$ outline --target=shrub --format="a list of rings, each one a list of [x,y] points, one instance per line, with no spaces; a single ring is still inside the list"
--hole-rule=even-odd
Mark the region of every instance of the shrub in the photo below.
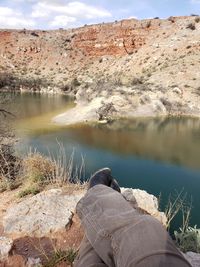
[[[110,121],[112,116],[116,111],[115,107],[114,107],[113,103],[103,103],[103,105],[101,106],[97,112],[99,119],[100,120],[106,120]]]
[[[195,18],[195,22],[198,23],[200,22],[200,16],[199,16]]]
[[[195,24],[194,23],[190,23],[185,27],[188,29],[195,30],[196,28]]]
[[[132,85],[136,85],[143,84],[143,79],[141,78],[133,78],[132,83]]]
[[[55,163],[51,161],[51,160],[37,152],[35,153],[31,153],[24,159],[22,164],[23,166],[23,171],[25,175],[26,176],[33,182],[40,183],[44,183],[52,179],[56,168]]]
[[[77,78],[74,78],[71,83],[71,86],[72,88],[80,86],[81,84],[78,80]]]
[[[52,156],[50,153],[48,157],[36,151],[34,152],[30,152],[27,157],[23,160],[22,165],[22,169],[23,175],[25,180],[42,186],[49,184],[53,184],[62,185],[72,182],[74,183],[81,184],[80,178],[84,170],[84,162],[83,157],[80,166],[74,166],[74,151],[68,160],[67,160],[64,148],[63,146],[59,144],[59,150],[57,156]]]
[[[20,171],[21,164],[21,160],[14,155],[14,152],[12,146],[8,145],[1,144],[0,147],[0,190],[3,191],[9,189],[13,189],[18,185],[18,181],[16,181]]]
[[[151,21],[148,21],[146,25],[147,28],[150,28],[151,26]]]
[[[65,262],[71,266],[74,266],[72,265],[77,255],[77,250],[76,250],[73,248],[71,248],[65,251],[63,250],[54,248],[54,249],[53,253],[49,256],[48,255],[46,262],[42,265],[45,267],[54,267],[61,263],[61,264]]]
[[[33,185],[34,186],[30,186],[25,189],[20,191],[18,195],[18,197],[22,198],[26,196],[31,194],[34,195],[38,194],[40,191],[40,190],[37,186]]]
[[[194,227],[187,227],[186,231],[185,229],[184,231],[181,227],[179,232],[175,231],[174,233],[176,242],[180,249],[184,252],[191,251],[196,253],[200,253],[200,229],[197,229],[195,225]]]
[[[167,19],[173,23],[175,22],[175,18],[172,16],[171,16]]]

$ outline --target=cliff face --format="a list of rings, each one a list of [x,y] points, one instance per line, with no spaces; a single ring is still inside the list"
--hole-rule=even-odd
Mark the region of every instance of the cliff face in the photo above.
[[[29,30],[14,31],[4,30],[0,31],[0,63],[2,69],[11,68],[14,72],[18,72],[22,75],[36,74],[34,72],[40,72],[46,74],[51,71],[56,74],[65,70],[64,76],[68,77],[70,70],[77,69],[77,67],[88,67],[88,62],[92,63],[97,59],[104,57],[114,57],[112,58],[126,57],[135,53],[139,53],[141,49],[149,49],[152,45],[158,48],[159,44],[156,43],[162,42],[161,47],[169,51],[173,44],[168,42],[169,36],[174,37],[174,43],[179,36],[175,37],[180,30],[184,30],[190,23],[191,19],[195,24],[195,17],[179,17],[166,20],[158,20],[160,19],[138,21],[134,19],[112,23],[87,26],[80,28],[68,30],[46,31],[27,31]],[[179,40],[183,43],[179,44],[180,48],[185,49],[183,40]],[[193,48],[200,48],[199,45],[193,43]]]
[[[140,108],[135,114],[155,113],[155,109],[164,114],[169,113],[194,114],[199,113],[198,100],[200,93],[200,75],[198,71],[200,64],[200,19],[197,15],[189,17],[174,17],[164,20],[157,19],[140,21],[133,19],[113,23],[94,25],[69,30],[45,31],[29,31],[25,30],[17,31],[1,30],[0,35],[0,61],[1,73],[9,73],[11,77],[11,84],[18,79],[18,88],[37,90],[40,86],[49,90],[54,89],[76,94],[77,102],[90,102],[98,97],[107,97],[114,96],[123,98],[122,105],[130,104],[133,110]],[[147,105],[153,100],[158,101],[149,107],[148,112],[140,105]],[[3,86],[9,88],[9,82]],[[115,110],[120,109],[116,105]]]

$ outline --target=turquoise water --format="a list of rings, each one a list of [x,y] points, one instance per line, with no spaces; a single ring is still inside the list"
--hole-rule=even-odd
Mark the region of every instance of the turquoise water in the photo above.
[[[184,188],[188,195],[188,200],[192,195],[193,201],[193,205],[191,221],[191,225],[197,224],[200,228],[200,161],[199,157],[200,153],[200,119],[184,118],[140,119],[128,120],[120,120],[108,125],[97,125],[69,127],[59,127],[52,124],[51,119],[53,115],[73,106],[72,101],[64,96],[30,95],[18,95],[11,107],[14,108],[20,107],[19,115],[15,125],[16,131],[21,140],[18,144],[18,149],[21,153],[29,150],[30,146],[44,153],[52,153],[56,154],[58,150],[58,141],[64,145],[67,155],[71,155],[73,148],[75,152],[75,161],[79,163],[82,155],[86,165],[84,178],[88,178],[92,173],[98,169],[106,166],[111,168],[114,175],[122,186],[127,187],[139,188],[145,190],[157,196],[161,195],[161,206],[165,205],[169,195],[180,191]],[[181,222],[177,219],[173,227],[177,228]]]

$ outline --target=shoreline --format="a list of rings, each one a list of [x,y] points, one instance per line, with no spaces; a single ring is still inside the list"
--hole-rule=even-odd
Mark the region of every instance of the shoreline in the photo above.
[[[122,119],[146,119],[174,117],[181,118],[185,117],[188,118],[196,119],[200,119],[200,112],[199,114],[191,113],[184,113],[180,112],[172,113],[167,113],[167,111],[164,115],[161,111],[160,115],[159,113],[150,113],[148,109],[146,113],[144,111],[140,112],[138,112],[138,110],[133,111],[121,112],[117,112],[114,116],[110,116],[106,118],[100,120],[97,115],[98,107],[94,108],[94,105],[83,105],[77,104],[76,106],[64,112],[57,115],[52,118],[52,122],[57,125],[62,126],[67,126],[79,124],[92,123],[106,124],[110,122],[110,121]]]

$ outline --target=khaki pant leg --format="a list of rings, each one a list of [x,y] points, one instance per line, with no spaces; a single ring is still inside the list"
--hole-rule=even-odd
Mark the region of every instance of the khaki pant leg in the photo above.
[[[90,243],[85,236],[84,236],[83,240],[82,240],[79,252],[77,257],[74,263],[74,267],[107,267],[107,264],[106,266],[98,255],[94,250]]]
[[[147,215],[141,215],[140,220],[136,223],[115,231],[112,236],[112,244],[117,248],[115,262],[117,267],[159,267],[186,267],[190,266],[190,265],[175,246],[173,241],[161,223],[151,216]]]
[[[121,194],[108,187],[101,185],[97,185],[89,190],[77,205],[77,212],[81,220],[88,240],[98,255],[108,267],[131,267],[136,266],[141,267],[180,266],[185,267],[190,265],[175,246],[164,227],[155,219],[148,215],[141,215],[125,200]],[[173,265],[170,265],[172,261]]]

